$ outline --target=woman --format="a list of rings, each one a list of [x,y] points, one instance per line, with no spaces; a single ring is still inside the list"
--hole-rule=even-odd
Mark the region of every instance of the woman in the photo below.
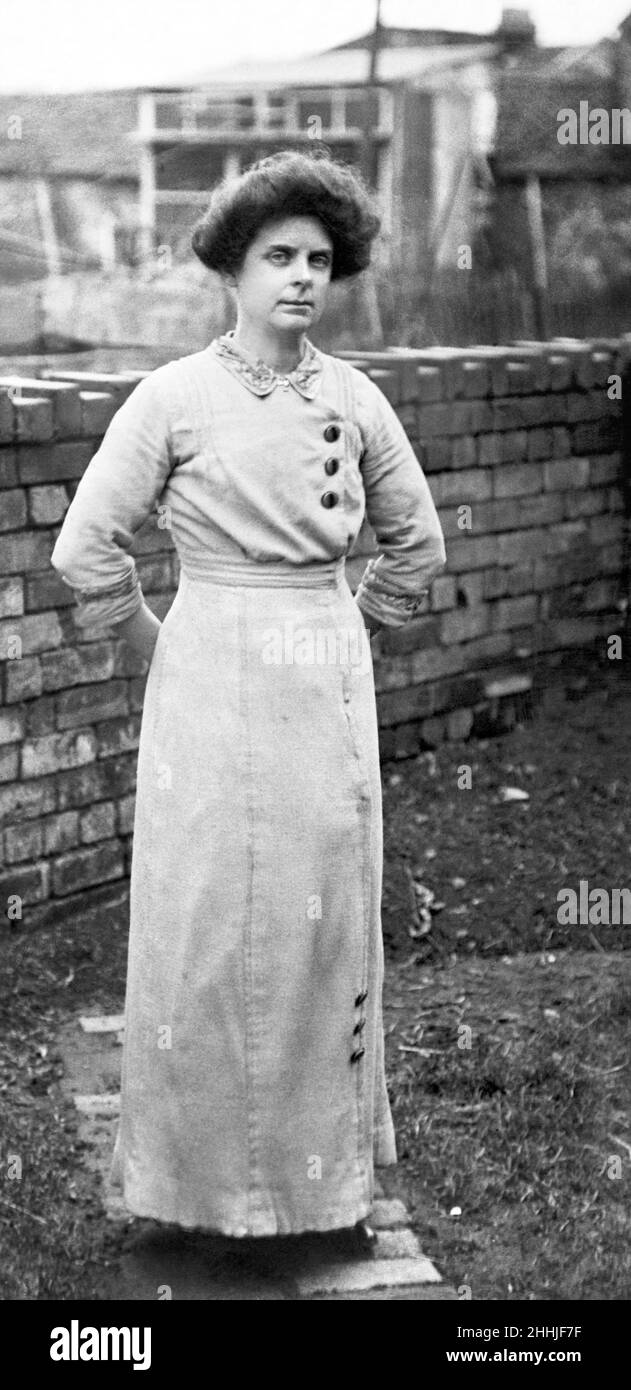
[[[381,392],[360,370],[316,349],[306,334],[322,315],[329,283],[365,269],[379,224],[368,190],[352,170],[329,159],[283,151],[217,188],[192,240],[196,254],[236,292],[237,325],[207,347],[150,372],[117,413],[77,489],[52,554],[52,565],[76,591],[78,625],[109,622],[149,661],[139,747],[130,900],[131,913],[121,1116],[114,1163],[129,1209],[138,1215],[243,1237],[361,1226],[373,1203],[374,1166],[397,1162],[385,1077],[381,1002],[383,955],[380,915],[382,831],[376,711],[368,629],[399,626],[414,612],[445,556],[441,529],[426,481],[398,418]],[[171,528],[181,567],[177,595],[162,624],[146,607],[130,550],[134,533],[150,514]],[[343,565],[367,509],[381,554],[370,561],[354,599]]]

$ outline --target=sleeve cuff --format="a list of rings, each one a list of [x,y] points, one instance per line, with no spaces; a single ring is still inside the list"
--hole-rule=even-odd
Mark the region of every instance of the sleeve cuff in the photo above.
[[[76,626],[81,629],[87,629],[97,626],[107,626],[121,622],[132,616],[142,606],[144,599],[140,582],[134,565],[133,569],[120,580],[106,587],[91,589],[74,589],[76,604],[74,616]]]

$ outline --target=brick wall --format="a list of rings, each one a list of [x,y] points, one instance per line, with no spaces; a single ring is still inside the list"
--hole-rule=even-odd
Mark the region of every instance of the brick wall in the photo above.
[[[609,378],[623,370],[629,344],[563,342],[502,348],[403,350],[344,355],[371,375],[395,406],[425,469],[445,532],[449,566],[433,584],[423,613],[403,629],[380,634],[375,645],[375,670],[383,756],[397,756],[509,723],[515,702],[536,701],[543,689],[593,650],[605,654],[607,636],[622,631],[626,557],[620,401],[608,395]],[[74,596],[50,567],[50,555],[69,501],[112,415],[144,373],[98,374],[55,371],[34,379],[0,377],[0,894],[3,921],[21,910],[25,924],[64,922],[78,914],[124,923],[133,820],[136,757],[146,667],[111,630],[81,634],[73,622]],[[178,578],[178,561],[167,533],[149,518],[135,538],[134,553],[146,600],[161,619],[171,604]],[[354,589],[375,542],[365,525],[346,571]]]

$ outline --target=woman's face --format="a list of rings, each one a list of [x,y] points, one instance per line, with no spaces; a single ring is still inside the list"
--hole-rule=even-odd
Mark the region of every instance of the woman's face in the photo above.
[[[234,275],[240,319],[261,330],[296,335],[309,329],[322,315],[332,270],[333,244],[331,237],[318,219],[307,216],[293,216],[266,222],[249,245],[242,266]]]

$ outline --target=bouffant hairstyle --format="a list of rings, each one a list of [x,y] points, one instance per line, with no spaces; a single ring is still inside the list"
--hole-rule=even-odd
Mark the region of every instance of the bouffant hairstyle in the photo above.
[[[241,267],[248,247],[265,223],[284,217],[309,216],[319,219],[330,235],[333,246],[331,280],[340,280],[358,274],[370,264],[371,245],[379,230],[381,221],[375,207],[373,195],[356,170],[320,151],[307,154],[289,149],[259,159],[239,176],[225,179],[213,190],[208,210],[195,226],[192,236],[192,248],[206,267],[220,273],[233,273]]]

